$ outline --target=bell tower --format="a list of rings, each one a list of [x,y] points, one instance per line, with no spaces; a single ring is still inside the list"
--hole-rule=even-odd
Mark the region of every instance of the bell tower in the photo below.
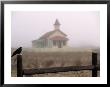
[[[54,24],[54,29],[56,30],[60,29],[60,24],[58,20],[57,18]]]

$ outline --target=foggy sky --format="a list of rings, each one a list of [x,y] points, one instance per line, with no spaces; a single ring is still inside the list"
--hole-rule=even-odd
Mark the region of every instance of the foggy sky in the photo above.
[[[54,24],[56,19],[58,19],[61,25],[60,28],[61,32],[62,31],[69,36],[66,37],[69,38],[68,44],[69,46],[78,47],[99,47],[100,45],[100,15],[98,11],[89,11],[85,12],[81,11],[77,12],[73,11],[67,12],[66,11],[64,12],[58,11],[60,12],[55,11],[47,12],[41,11],[43,12],[33,11],[25,11],[27,12],[21,11],[13,11],[11,14],[11,43],[12,47],[17,47],[21,46],[26,47],[32,47],[32,40],[38,39],[40,36],[49,31],[55,30],[54,29],[53,23]]]

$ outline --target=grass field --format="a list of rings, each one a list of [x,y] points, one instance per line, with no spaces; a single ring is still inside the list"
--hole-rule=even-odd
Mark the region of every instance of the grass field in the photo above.
[[[64,48],[60,49],[46,49],[24,48],[22,53],[23,61],[23,68],[37,68],[52,67],[56,67],[60,66],[61,67],[66,66],[85,65],[91,65],[92,53],[92,51],[94,51],[98,53],[99,54],[99,50],[83,49],[74,49],[70,48],[62,49]],[[62,72],[54,73],[38,74],[32,76],[43,77],[91,77],[91,71],[85,70],[81,71],[76,71]],[[14,64],[13,60],[17,58],[15,57],[17,56],[13,57],[12,62],[12,76],[16,76],[16,61]],[[98,56],[98,64],[99,62],[99,55]],[[13,47],[12,52],[15,50]]]

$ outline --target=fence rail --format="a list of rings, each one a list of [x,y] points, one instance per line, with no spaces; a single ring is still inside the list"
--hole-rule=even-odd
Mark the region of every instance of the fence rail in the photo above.
[[[39,68],[27,69],[23,69],[22,64],[22,55],[17,55],[17,77],[23,77],[23,75],[31,75],[38,74],[51,73],[64,72],[73,71],[88,70],[92,70],[92,77],[97,77],[97,71],[100,70],[100,65],[97,65],[97,53],[92,53],[92,65],[84,66],[73,66],[61,67],[57,67],[43,68]]]
[[[28,75],[40,74],[49,73],[54,73],[61,72],[74,71],[87,70],[93,70],[95,67],[98,71],[100,69],[99,65],[95,66],[89,65],[91,66],[73,66],[63,67],[59,67],[45,68],[31,69],[25,69],[23,70],[23,74]]]

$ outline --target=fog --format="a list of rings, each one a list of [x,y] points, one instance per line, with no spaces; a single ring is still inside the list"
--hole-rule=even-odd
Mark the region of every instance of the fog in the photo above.
[[[82,12],[84,11],[77,12],[73,11],[67,12],[62,11],[64,12],[58,11],[60,12],[55,11],[43,12],[45,11],[40,12],[36,11],[37,12],[32,11],[28,12],[30,11],[23,12],[25,11],[13,11],[11,14],[11,46],[13,47],[17,47],[21,46],[26,47],[32,47],[32,40],[35,40],[39,38],[39,37],[47,32],[54,30],[54,28],[53,24],[54,24],[56,19],[58,19],[61,25],[60,28],[61,32],[62,31],[66,34],[68,39],[69,37],[68,46],[77,47],[100,47],[100,13],[97,11],[90,11]]]

